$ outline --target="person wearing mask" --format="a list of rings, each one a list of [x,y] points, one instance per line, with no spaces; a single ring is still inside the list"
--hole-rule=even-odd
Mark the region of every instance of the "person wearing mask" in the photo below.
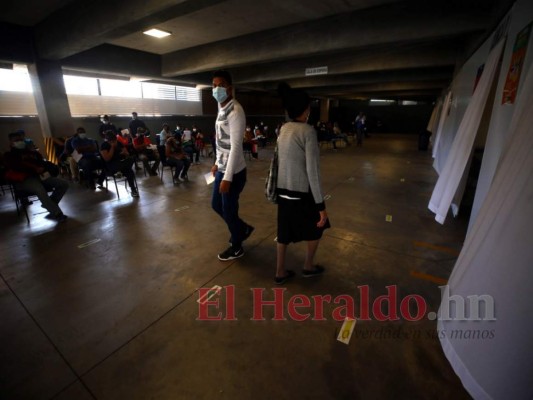
[[[166,163],[166,152],[165,148],[167,139],[172,136],[173,136],[173,132],[171,132],[170,127],[167,123],[164,123],[161,131],[159,134],[159,141],[158,150],[161,162],[165,165]]]
[[[147,138],[148,137],[150,136],[150,132],[146,125],[142,120],[138,118],[138,115],[136,111],[132,112],[132,119],[129,123],[129,131],[131,135],[135,135],[138,130],[138,128],[143,128],[144,130],[144,134]]]
[[[72,136],[66,139],[63,152],[60,159],[64,159],[67,164],[69,165],[69,169],[71,174],[71,179],[75,182],[79,182],[79,173],[78,164],[72,153],[73,153],[74,149],[72,145],[72,141],[77,137],[80,130],[84,130],[80,126]]]
[[[69,187],[68,182],[56,177],[52,177],[47,170],[47,166],[41,154],[37,151],[32,149],[28,149],[23,137],[20,133],[15,132],[8,135],[11,151],[4,153],[4,161],[6,168],[6,178],[13,183],[15,189],[19,191],[37,196],[41,202],[43,207],[50,213],[49,217],[59,222],[64,222],[67,218],[59,207],[59,203]],[[47,193],[52,191],[50,197]]]
[[[105,142],[102,143],[100,153],[105,163],[105,167],[110,173],[114,174],[120,172],[125,176],[130,187],[132,197],[140,197],[135,183],[134,174],[132,167],[134,163],[133,157],[131,157],[126,147],[121,144],[117,139],[117,136],[113,130],[105,131]]]
[[[275,278],[275,284],[282,284],[295,275],[294,271],[286,269],[285,260],[287,247],[290,243],[303,241],[307,241],[307,253],[302,273],[303,277],[312,277],[321,275],[325,270],[322,266],[314,265],[314,257],[324,230],[330,227],[320,183],[319,150],[316,131],[312,126],[307,124],[310,112],[310,98],[304,91],[291,89],[287,83],[280,83],[278,90],[290,122],[285,123],[281,128],[278,140],[278,167],[277,190],[278,197],[277,236],[277,266]]]
[[[183,132],[181,139],[181,142],[183,149],[190,159],[191,164],[200,164],[199,159],[199,150],[195,146],[195,138],[192,132],[187,126]]]
[[[108,115],[103,115],[101,119],[101,124],[99,128],[99,134],[102,139],[105,139],[105,133],[110,130],[117,134],[120,132],[118,130],[115,126],[115,125],[110,122],[110,119]]]
[[[136,152],[139,158],[143,163],[145,170],[149,171],[151,176],[157,176],[157,173],[160,162],[159,153],[151,148],[152,144],[149,138],[145,136],[145,132],[144,128],[139,127],[137,130],[136,138],[133,141],[133,145]],[[154,161],[154,162],[151,168],[148,161]]]
[[[183,133],[182,126],[181,128],[180,124],[177,124],[176,128],[173,133],[174,133],[174,137],[178,140],[181,141],[181,140]]]
[[[246,165],[242,147],[245,128],[245,114],[241,105],[232,96],[232,76],[226,71],[220,70],[213,73],[212,84],[212,94],[218,104],[218,113],[215,126],[216,130],[216,162],[210,170],[215,178],[213,187],[212,208],[225,222],[231,235],[230,240],[231,246],[218,255],[219,260],[226,261],[238,258],[244,255],[242,244],[251,234],[254,228],[243,221],[239,216],[239,197],[246,184]]]
[[[175,168],[174,179],[180,182],[188,181],[188,177],[187,175],[190,164],[189,160],[186,154],[183,150],[180,141],[171,135],[165,142],[165,152],[167,163],[167,165],[171,166]]]
[[[88,186],[92,191],[96,189],[94,180],[96,171],[100,170],[98,177],[98,185],[100,189],[105,178],[105,172],[103,169],[103,164],[98,149],[98,145],[96,141],[90,138],[88,138],[84,128],[82,127],[77,129],[77,135],[72,140],[72,147],[80,157],[77,162],[79,169],[82,173],[80,176],[80,180],[82,179],[86,181]]]

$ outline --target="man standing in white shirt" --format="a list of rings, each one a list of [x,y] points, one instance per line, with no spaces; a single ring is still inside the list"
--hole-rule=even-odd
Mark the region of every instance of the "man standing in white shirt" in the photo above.
[[[223,252],[218,255],[219,260],[226,261],[244,256],[244,251],[241,243],[250,236],[254,228],[243,221],[238,215],[239,203],[239,196],[244,188],[246,181],[246,164],[243,151],[243,139],[245,128],[245,114],[243,108],[233,97],[232,77],[227,71],[218,70],[214,73],[212,82],[213,96],[219,104],[219,109],[216,124],[216,161],[211,170],[215,178],[212,199],[212,208],[225,220],[231,235],[231,246]]]

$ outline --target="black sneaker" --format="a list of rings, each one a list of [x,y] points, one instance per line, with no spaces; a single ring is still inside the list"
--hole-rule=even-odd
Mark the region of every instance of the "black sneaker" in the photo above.
[[[280,285],[284,283],[288,280],[294,277],[295,275],[294,271],[290,270],[286,270],[286,276],[282,277],[275,277],[274,282],[275,280],[275,284]]]
[[[312,277],[319,276],[323,274],[325,270],[325,268],[319,265],[316,265],[313,270],[305,270],[305,268],[302,272],[302,276],[306,278]]]
[[[137,190],[132,190],[131,195],[133,197],[139,197],[139,194]]]
[[[235,249],[231,246],[223,252],[218,255],[218,259],[222,261],[227,261],[242,257],[244,254],[243,248],[241,247],[237,249]]]

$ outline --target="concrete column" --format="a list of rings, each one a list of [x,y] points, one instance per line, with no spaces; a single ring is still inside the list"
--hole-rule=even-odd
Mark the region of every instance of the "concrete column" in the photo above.
[[[329,114],[330,100],[328,99],[321,99],[320,102],[320,121],[325,122],[329,121]]]
[[[33,88],[34,95],[43,137],[48,138],[70,135],[74,132],[74,125],[71,116],[67,97],[63,79],[63,74],[60,63],[54,61],[40,60],[36,60],[36,62],[28,66]]]

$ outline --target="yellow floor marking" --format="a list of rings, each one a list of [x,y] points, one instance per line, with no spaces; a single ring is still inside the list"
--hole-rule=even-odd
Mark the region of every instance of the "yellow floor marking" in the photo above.
[[[412,271],[411,270],[410,275],[414,277],[432,282],[441,285],[446,285],[448,281],[447,279],[446,279],[431,275],[416,271]]]
[[[423,247],[442,252],[450,254],[456,256],[458,256],[460,252],[458,250],[448,247],[436,245],[430,243],[418,241],[413,241],[413,245],[419,247]]]

